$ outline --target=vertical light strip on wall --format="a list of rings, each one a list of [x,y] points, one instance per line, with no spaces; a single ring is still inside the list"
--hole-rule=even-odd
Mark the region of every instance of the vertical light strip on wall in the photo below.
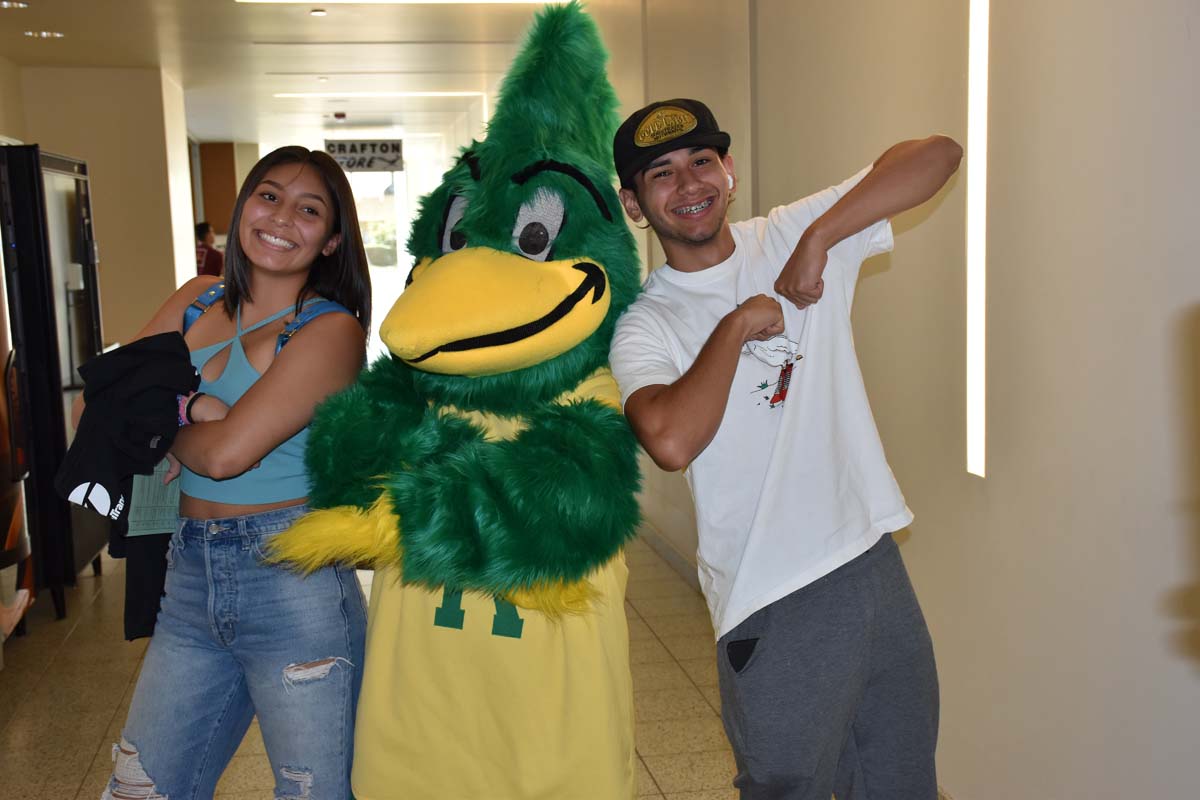
[[[967,157],[967,230],[966,234],[967,278],[967,390],[967,471],[982,478],[985,474],[986,412],[986,217],[989,41],[989,0],[971,0],[969,11],[969,49]]]

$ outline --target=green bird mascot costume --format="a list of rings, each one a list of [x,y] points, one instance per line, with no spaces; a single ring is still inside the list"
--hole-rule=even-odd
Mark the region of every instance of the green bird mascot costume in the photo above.
[[[364,683],[357,717],[353,786],[357,800],[549,800],[633,798],[635,791],[632,696],[623,598],[627,574],[621,550],[636,529],[638,473],[635,441],[620,411],[619,395],[606,363],[614,323],[639,289],[638,255],[612,185],[611,144],[617,100],[604,72],[607,57],[594,23],[575,3],[542,11],[504,82],[485,140],[465,149],[440,186],[423,201],[408,244],[417,261],[408,286],[380,328],[391,355],[374,362],[354,386],[322,405],[312,425],[307,456],[315,511],[276,540],[275,557],[309,570],[334,561],[374,566]]]

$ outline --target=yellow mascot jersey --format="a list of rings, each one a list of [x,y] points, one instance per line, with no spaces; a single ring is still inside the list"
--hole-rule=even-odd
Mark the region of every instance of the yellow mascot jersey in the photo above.
[[[555,618],[477,594],[399,586],[394,569],[379,570],[374,577],[369,615],[364,681],[358,709],[352,782],[356,800],[626,800],[635,797],[634,722],[624,595],[628,572],[620,554],[589,578],[597,593],[589,613]]]

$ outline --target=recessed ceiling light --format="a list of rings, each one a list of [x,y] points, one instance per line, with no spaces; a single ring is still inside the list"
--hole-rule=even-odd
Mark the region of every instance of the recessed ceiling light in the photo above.
[[[28,8],[28,3],[17,0],[0,0],[0,9],[23,9]]]
[[[327,9],[319,8],[314,8],[309,12],[311,16],[316,17],[324,17],[328,15]]]
[[[324,76],[320,76],[316,79],[320,82],[325,83],[323,82],[328,82],[329,78]]]
[[[59,39],[64,38],[64,34],[62,32],[54,31],[44,31],[25,31],[24,35],[28,37],[42,39]]]

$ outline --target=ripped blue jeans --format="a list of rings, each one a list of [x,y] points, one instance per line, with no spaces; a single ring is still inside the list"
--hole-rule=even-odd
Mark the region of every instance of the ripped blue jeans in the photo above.
[[[304,505],[246,516],[207,520],[182,518],[170,546],[165,594],[119,746],[114,749],[115,771],[103,798],[165,798],[187,800],[212,797],[219,778],[257,714],[275,781],[275,797],[332,800],[349,799],[354,719],[363,663],[366,613],[362,592],[353,569],[327,567],[307,577],[264,563],[264,543],[308,510]]]

